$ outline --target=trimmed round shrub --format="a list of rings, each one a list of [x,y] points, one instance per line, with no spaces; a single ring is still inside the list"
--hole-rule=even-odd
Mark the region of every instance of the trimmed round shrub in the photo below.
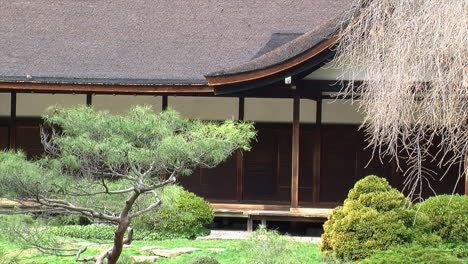
[[[215,258],[208,256],[198,256],[188,262],[187,264],[221,264]]]
[[[208,226],[212,224],[214,216],[214,212],[210,205],[203,199],[177,185],[171,185],[163,188],[159,193],[161,201],[161,206],[154,210],[140,216],[133,220],[133,226],[136,230],[140,230],[158,234],[157,239],[190,238],[209,234]]]
[[[441,195],[429,198],[418,205],[420,211],[426,214],[431,220],[432,231],[444,239],[450,241],[468,243],[468,196],[460,195]]]
[[[358,262],[358,264],[406,264],[411,263],[418,264],[460,264],[464,261],[453,256],[450,251],[439,248],[429,247],[422,246],[417,244],[411,244],[413,245],[399,246],[393,247],[385,251],[381,251],[377,252],[373,255],[367,259]]]
[[[349,193],[342,207],[335,208],[329,218],[325,223],[320,250],[327,256],[348,261],[366,258],[379,250],[384,250],[396,245],[410,243],[417,241],[424,245],[432,245],[441,241],[440,237],[430,234],[430,220],[423,214],[419,214],[411,207],[411,203],[397,190],[391,187],[385,179],[374,176],[368,176],[356,183],[354,187]]]

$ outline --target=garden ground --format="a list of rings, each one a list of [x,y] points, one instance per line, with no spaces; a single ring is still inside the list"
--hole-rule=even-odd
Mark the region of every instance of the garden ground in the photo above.
[[[149,241],[134,241],[131,247],[125,248],[119,263],[125,264],[132,263],[129,256],[142,255],[149,255],[138,251],[145,246],[160,246],[164,249],[171,249],[181,247],[192,247],[201,249],[191,253],[172,258],[160,258],[154,263],[167,264],[184,264],[195,257],[201,255],[208,255],[217,259],[220,263],[227,264],[252,263],[252,260],[242,254],[242,240],[192,240],[181,239],[177,240]],[[51,264],[58,263],[69,264],[76,263],[73,257],[44,256],[35,250],[31,249],[22,249],[20,246],[0,238],[0,257],[3,252],[3,258],[0,263],[20,263]],[[305,242],[294,242],[298,244],[299,250],[294,254],[298,254],[303,262],[312,264],[317,263],[322,263],[322,257],[318,249],[318,244]],[[94,256],[108,248],[110,241],[107,241],[102,244],[88,246],[88,250],[83,255],[83,257]],[[88,241],[63,237],[66,246],[78,247],[73,243],[82,242],[97,242],[95,241]],[[222,248],[226,250],[222,252],[215,252],[208,250],[211,248]]]

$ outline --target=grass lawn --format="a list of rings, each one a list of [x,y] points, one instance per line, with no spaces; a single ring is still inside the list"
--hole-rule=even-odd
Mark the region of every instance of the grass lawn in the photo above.
[[[225,264],[253,263],[240,253],[241,241],[237,240],[166,240],[164,241],[134,241],[131,248],[124,248],[120,263],[124,264],[131,263],[128,256],[139,255],[146,255],[137,251],[144,246],[160,246],[165,249],[169,249],[179,247],[193,247],[202,249],[192,253],[169,259],[160,258],[154,263],[163,264],[184,264],[196,256],[201,255],[209,255],[217,259],[220,263]],[[60,263],[67,264],[76,263],[73,257],[59,257],[42,255],[33,249],[22,249],[16,244],[6,241],[0,237],[0,263],[23,263],[46,264]],[[313,243],[297,242],[299,244],[299,250],[294,254],[300,254],[302,262],[309,264],[322,263],[322,258],[318,249],[318,245]],[[107,249],[110,245],[102,246],[89,246],[83,257],[90,256],[94,256]],[[217,253],[206,250],[209,248],[223,248],[227,251]],[[75,242],[83,242],[83,240],[64,238],[67,244]]]

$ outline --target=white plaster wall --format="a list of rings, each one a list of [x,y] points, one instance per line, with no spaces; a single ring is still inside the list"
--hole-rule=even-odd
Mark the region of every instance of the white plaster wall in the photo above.
[[[316,121],[316,101],[308,99],[301,99],[300,102],[300,122],[303,123],[315,123]]]
[[[343,124],[361,124],[364,119],[363,115],[358,111],[358,107],[357,102],[352,103],[347,100],[339,100],[329,99],[322,101],[322,123]]]
[[[9,116],[10,114],[10,108],[11,102],[10,104],[11,94],[9,93],[0,93],[0,116]]]
[[[17,116],[39,116],[45,113],[47,108],[53,105],[57,105],[67,107],[75,106],[81,104],[86,104],[86,95],[58,94],[49,94],[27,93],[17,93],[17,106],[16,110]]]
[[[207,120],[215,120],[238,119],[238,108],[239,100],[238,98],[224,97],[201,97],[179,96],[168,97],[168,107],[169,107],[179,112],[183,116],[187,118]]]
[[[109,111],[109,113],[118,115],[126,113],[132,106],[139,105],[147,105],[151,106],[153,110],[157,113],[161,112],[162,108],[162,96],[144,96],[122,95],[93,95],[92,100],[92,105],[95,110],[105,110]]]
[[[310,80],[348,80],[352,77],[348,70],[343,68],[339,68],[333,67],[332,63],[328,63],[323,66],[317,70],[305,77],[305,79]],[[364,80],[364,74],[362,69],[359,74],[355,76],[355,80]]]
[[[293,114],[293,99],[287,99],[265,98],[245,98],[245,107],[244,114],[245,120],[255,121],[262,122],[292,122]]]

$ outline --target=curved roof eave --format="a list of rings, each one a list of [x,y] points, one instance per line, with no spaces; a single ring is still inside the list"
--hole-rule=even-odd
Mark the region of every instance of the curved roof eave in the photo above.
[[[291,76],[291,73],[298,74],[298,69],[305,71],[321,63],[330,58],[331,48],[336,44],[339,38],[338,33],[343,21],[343,16],[339,15],[327,23],[261,56],[241,65],[225,70],[212,73],[205,75],[208,85],[214,87],[218,94],[225,93],[229,93],[229,87],[244,87],[240,89],[234,89],[235,91],[252,89],[266,83],[263,79],[273,78],[277,80],[279,76]],[[248,87],[244,84],[253,83]],[[329,54],[326,56],[322,55],[325,53]],[[305,66],[310,64],[310,68]]]

